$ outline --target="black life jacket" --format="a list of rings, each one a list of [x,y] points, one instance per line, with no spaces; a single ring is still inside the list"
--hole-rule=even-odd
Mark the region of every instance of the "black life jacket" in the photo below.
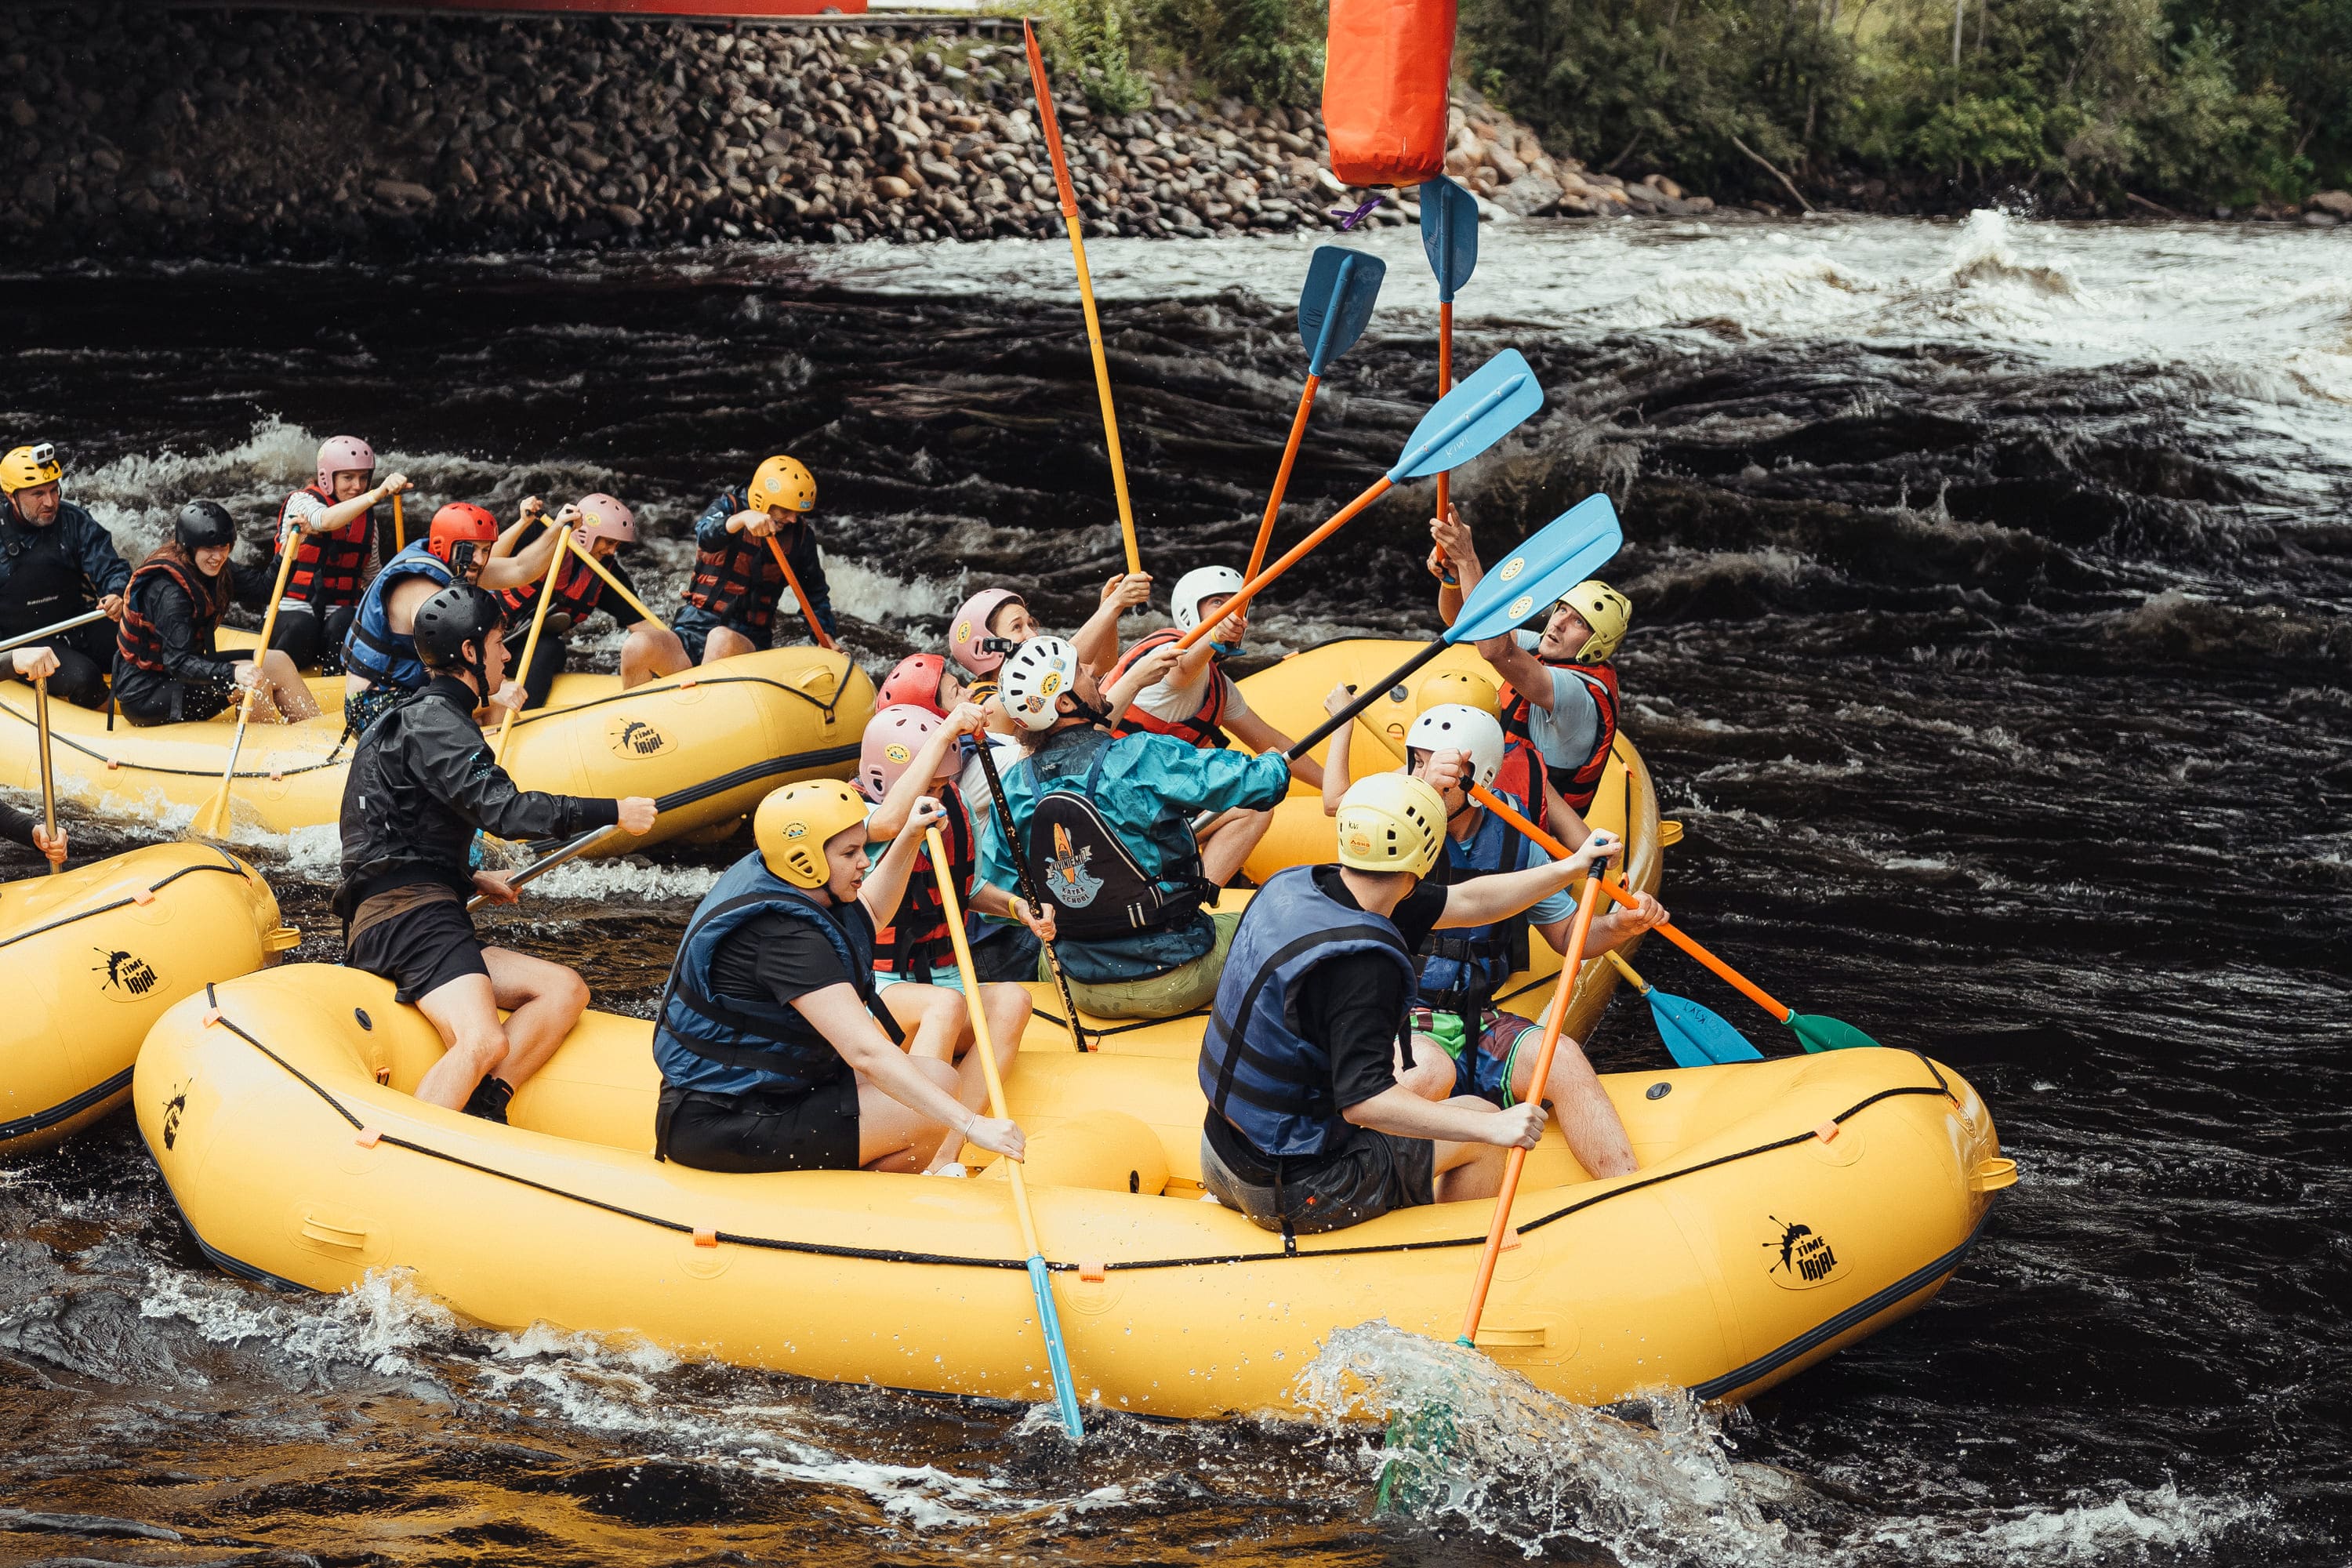
[[[302,531],[295,547],[295,563],[287,578],[283,598],[307,603],[321,610],[354,604],[358,600],[370,552],[373,511],[362,515],[345,527],[325,534]],[[288,495],[276,521],[278,543],[273,554],[273,568],[283,557],[290,501],[304,493],[331,507],[341,503],[313,483]]]
[[[720,545],[698,549],[691,580],[681,595],[686,601],[717,618],[760,630],[770,626],[784,584],[784,574],[767,541],[746,532],[726,535]],[[739,492],[728,491],[723,499],[730,515],[746,509]],[[781,538],[778,546],[790,549]]]
[[[1229,682],[1213,662],[1207,675],[1208,688],[1199,710],[1187,720],[1167,721],[1130,704],[1115,732],[1122,736],[1142,731],[1171,735],[1203,749],[1225,749],[1230,739],[1221,724],[1228,706]],[[1179,639],[1180,634],[1172,628],[1163,628],[1142,638],[1120,658],[1102,682],[1106,689],[1117,683],[1139,658]]]
[[[873,966],[877,971],[907,974],[918,981],[928,981],[933,968],[953,962],[951,940],[943,903],[926,856],[919,858],[892,925],[877,932]],[[972,820],[958,789],[951,784],[940,786],[936,795],[948,813],[940,826],[950,861],[950,875],[961,900],[968,899],[976,869],[976,843]]]
[[[7,552],[10,572],[0,586],[0,636],[17,636],[67,618],[92,604],[83,566],[64,550],[64,511],[47,526],[36,527],[16,517],[12,502],[0,498],[0,548]]]
[[[1156,880],[1148,877],[1118,833],[1102,817],[1091,802],[1113,741],[1108,733],[1093,730],[1086,742],[1055,747],[1018,764],[1032,771],[1033,806],[1020,848],[1033,884],[1055,908],[1058,932],[1073,941],[1108,940],[1187,921],[1214,890],[1201,874],[1197,845],[1181,816],[1173,824],[1183,838],[1181,849],[1171,840],[1165,862],[1175,873]],[[1081,763],[1087,768],[1081,780],[1072,776]]]
[[[166,541],[141,563],[125,589],[125,607],[118,630],[118,658],[131,667],[152,675],[168,675],[161,630],[151,616],[142,593],[142,584],[160,577],[175,583],[189,599],[199,647],[209,651],[213,635],[229,604],[232,588],[226,566],[218,577],[207,577],[194,567],[174,541]]]
[[[1610,758],[1618,730],[1621,703],[1617,673],[1612,662],[1542,661],[1549,668],[1567,671],[1581,679],[1593,697],[1600,720],[1595,745],[1586,756],[1575,759],[1543,758],[1548,777],[1568,805],[1580,813],[1591,806]],[[1534,744],[1529,718],[1531,705],[1527,698],[1506,687],[1506,702],[1501,718],[1506,733]]]

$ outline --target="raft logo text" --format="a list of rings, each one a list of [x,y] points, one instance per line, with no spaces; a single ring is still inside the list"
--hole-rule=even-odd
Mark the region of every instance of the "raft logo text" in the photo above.
[[[1847,1272],[1847,1262],[1836,1254],[1828,1237],[1805,1223],[1768,1216],[1762,1231],[1768,1278],[1786,1289],[1809,1289],[1829,1282]]]

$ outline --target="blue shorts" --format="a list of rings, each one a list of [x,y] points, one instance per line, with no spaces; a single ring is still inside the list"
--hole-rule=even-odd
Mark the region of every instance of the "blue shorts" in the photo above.
[[[961,992],[962,988],[961,970],[953,965],[935,967],[926,979],[893,972],[877,970],[875,973],[875,986],[877,994],[900,984],[926,984]]]
[[[1538,1045],[1543,1026],[1534,1020],[1488,1007],[1480,1016],[1480,1032],[1475,1044],[1465,1048],[1463,1021],[1458,1015],[1417,1005],[1408,1014],[1411,1033],[1430,1037],[1454,1059],[1456,1070],[1454,1095],[1478,1097],[1507,1110],[1516,1103],[1511,1086],[1518,1049],[1533,1035]]]

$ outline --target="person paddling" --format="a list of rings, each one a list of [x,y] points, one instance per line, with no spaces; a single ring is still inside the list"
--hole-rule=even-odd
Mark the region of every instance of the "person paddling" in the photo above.
[[[518,839],[569,837],[604,824],[641,837],[655,826],[658,807],[650,798],[596,799],[520,790],[496,761],[475,715],[506,674],[502,607],[488,592],[459,584],[433,594],[416,611],[411,638],[431,679],[371,725],[354,750],[342,798],[341,878],[331,907],[344,923],[347,964],[394,981],[395,1002],[415,1005],[440,1033],[446,1051],[415,1088],[419,1100],[502,1122],[514,1092],[556,1052],[588,1005],[588,985],[569,967],[479,942],[465,906],[476,891],[500,904],[516,902],[518,894],[501,873],[470,870],[468,854],[476,831]]]
[[[754,812],[755,849],[725,871],[691,916],[659,1005],[652,1049],[664,1079],[654,1131],[656,1157],[698,1169],[732,1173],[945,1167],[965,1142],[1018,1160],[1026,1147],[1015,1122],[983,1116],[966,1079],[948,1062],[906,1054],[900,1015],[877,989],[873,962],[877,928],[892,921],[920,855],[923,830],[943,816],[936,800],[918,800],[903,830],[877,862],[867,860],[866,802],[839,780],[807,780],[772,792]],[[997,1041],[1001,1062],[1016,1042]]]
[[[415,611],[437,592],[461,581],[492,591],[512,588],[544,573],[557,537],[551,532],[529,546],[500,555],[495,548],[533,523],[544,507],[535,496],[523,500],[517,523],[502,536],[494,516],[483,507],[459,501],[442,506],[432,517],[426,537],[409,543],[385,563],[365,590],[343,647],[345,729],[357,734],[394,702],[420,689],[429,677],[415,648],[412,633]]]
[[[296,552],[271,639],[271,647],[286,651],[299,668],[339,673],[341,653],[356,614],[379,529],[378,507],[415,488],[404,474],[393,473],[380,484],[374,483],[375,456],[368,443],[356,437],[336,436],[320,445],[313,483],[289,493],[278,512],[273,565],[288,548]]]
[[[982,878],[1007,894],[1019,885],[1012,857],[1025,858],[1033,883],[1055,908],[1058,950],[1077,1005],[1099,1017],[1168,1017],[1203,1005],[1213,994],[1238,916],[1205,909],[1217,887],[1202,874],[1208,855],[1227,848],[1225,836],[1262,835],[1264,818],[1247,816],[1200,846],[1189,824],[1197,812],[1266,813],[1286,793],[1291,774],[1283,756],[1204,749],[1160,733],[1110,734],[1099,681],[1062,638],[1042,636],[1020,646],[1004,664],[997,701],[1031,737],[1030,753],[1003,775],[1010,823],[991,816],[982,831]],[[1125,679],[1150,680],[1162,677],[1178,657],[1171,647],[1148,655]],[[1238,868],[1246,847],[1219,857]]]
[[[318,716],[321,709],[290,657],[282,650],[225,658],[215,648],[216,629],[231,603],[260,610],[274,584],[274,574],[263,567],[236,565],[231,559],[237,538],[234,520],[220,503],[198,500],[181,508],[171,537],[148,555],[130,579],[115,651],[113,693],[121,716],[135,727],[208,720],[226,710],[245,689],[257,688],[261,701],[283,721],[297,722]]]
[[[93,610],[119,622],[131,570],[118,552],[110,535],[86,510],[63,499],[63,469],[53,445],[44,443],[15,447],[0,457],[0,638],[20,636]],[[51,635],[46,643],[58,664],[48,683],[52,695],[87,709],[103,709],[108,701],[107,673],[112,661],[114,627],[95,622]]]
[[[1540,635],[1522,630],[1475,643],[1477,650],[1517,693],[1501,716],[1506,731],[1530,741],[1543,755],[1549,781],[1569,806],[1580,813],[1590,809],[1610,759],[1618,728],[1621,698],[1613,656],[1631,626],[1632,602],[1606,584],[1591,579],[1574,585],[1554,604]],[[1433,563],[1442,553],[1457,580],[1442,583],[1439,606],[1449,621],[1484,574],[1468,529],[1454,510],[1432,522]]]
[[[815,534],[807,518],[815,507],[817,489],[813,473],[796,458],[780,453],[762,460],[746,489],[725,491],[712,500],[694,524],[698,555],[674,628],[686,653],[699,664],[773,647],[776,613],[785,584],[785,573],[769,542],[781,549],[804,597],[803,607],[830,637],[839,635]]]
[[[1507,1149],[1535,1147],[1544,1131],[1543,1107],[1524,1102],[1504,1110],[1474,1094],[1431,1101],[1398,1081],[1397,1041],[1416,986],[1414,952],[1436,930],[1486,925],[1518,914],[1619,851],[1614,837],[1598,832],[1570,858],[1447,887],[1424,880],[1440,857],[1444,803],[1422,779],[1381,773],[1352,784],[1338,816],[1339,863],[1288,868],[1269,879],[1244,911],[1203,1037],[1197,1075],[1207,1101],[1201,1153],[1204,1186],[1264,1229],[1305,1234],[1345,1228],[1399,1208],[1492,1195],[1499,1187]],[[1572,1151],[1594,1176],[1620,1175],[1635,1168],[1629,1141],[1598,1081],[1570,1052],[1545,1089],[1560,1104]]]
[[[527,710],[543,707],[569,657],[569,634],[593,615],[605,613],[625,630],[618,666],[623,690],[690,668],[693,662],[678,635],[645,616],[597,571],[577,560],[566,558],[558,570],[555,601],[550,605],[530,669],[522,672]],[[558,514],[551,530],[545,522],[530,522],[516,534],[516,547],[527,552],[551,545],[558,529],[572,528],[576,546],[604,565],[633,595],[635,586],[615,557],[621,546],[637,539],[633,511],[617,499],[601,492],[588,495]],[[525,636],[543,588],[546,557],[541,555],[539,572],[505,593],[509,627],[519,637]]]

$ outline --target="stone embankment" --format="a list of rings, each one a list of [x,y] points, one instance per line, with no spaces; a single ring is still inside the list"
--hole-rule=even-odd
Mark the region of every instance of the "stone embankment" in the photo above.
[[[541,245],[677,244],[742,238],[842,242],[1058,234],[1058,203],[1019,43],[902,27],[725,28],[672,21],[447,18],[254,9],[196,13],[100,4],[0,12],[0,250],[38,263],[136,255],[249,257],[497,249]],[[1305,110],[1202,102],[1164,83],[1150,110],[1120,117],[1092,112],[1065,81],[1058,105],[1088,234],[1183,236],[1334,227],[1368,200],[1373,226],[1417,220],[1409,193],[1346,190],[1333,178],[1318,119]],[[1633,184],[1548,154],[1529,132],[1472,100],[1454,107],[1447,169],[1503,216],[1692,216],[1713,208],[1661,176]]]

